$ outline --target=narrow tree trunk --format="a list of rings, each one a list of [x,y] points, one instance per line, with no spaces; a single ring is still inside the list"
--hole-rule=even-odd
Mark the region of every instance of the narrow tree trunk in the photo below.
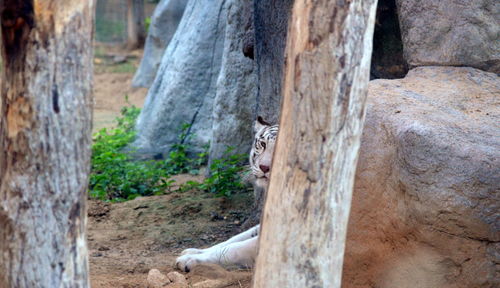
[[[146,36],[145,26],[144,7],[144,0],[127,0],[127,32],[128,36],[127,41],[127,49],[136,49],[142,47],[144,44]]]
[[[331,1],[327,0],[315,1],[295,0],[287,43],[287,59],[285,71],[284,94],[279,133],[269,190],[264,210],[259,252],[253,287],[320,287],[331,288],[340,287],[344,248],[356,164],[364,117],[367,82],[368,82],[376,0]]]
[[[254,0],[255,57],[257,66],[258,83],[257,110],[258,116],[262,116],[267,122],[274,124],[278,123],[281,103],[281,97],[284,68],[285,50],[288,28],[288,24],[294,0]]]
[[[30,1],[4,0],[0,9],[2,41],[1,45],[3,62],[0,104],[0,287],[88,287],[88,271],[86,241],[85,237],[87,180],[90,164],[92,85],[92,40],[94,17],[94,1],[60,0],[35,0]]]

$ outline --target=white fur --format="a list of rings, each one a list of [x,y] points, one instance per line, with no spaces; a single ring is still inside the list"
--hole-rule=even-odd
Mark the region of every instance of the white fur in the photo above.
[[[233,237],[226,241],[206,249],[187,249],[182,252],[182,256],[178,257],[176,261],[176,267],[183,271],[189,272],[196,265],[204,263],[212,263],[227,266],[251,267],[254,263],[258,248],[258,233],[260,226],[257,225],[244,232]]]
[[[176,267],[183,271],[189,272],[194,266],[204,263],[212,263],[227,266],[252,267],[258,252],[258,235],[260,226],[258,225],[233,237],[228,240],[206,249],[201,249],[191,248],[184,250],[176,260]],[[276,132],[277,126],[271,126],[266,123],[260,117],[255,123],[254,129],[256,133],[255,140],[250,157],[250,161],[252,172],[256,179],[256,185],[267,189],[270,173],[270,171],[263,172],[259,166],[263,165],[271,168],[275,143],[275,137],[269,135],[276,135],[276,133],[263,135],[263,133],[271,131]],[[257,141],[266,141],[264,149],[261,144],[256,149]],[[266,139],[270,137],[274,139]],[[257,149],[260,150],[257,154]],[[252,158],[255,154],[255,159]]]

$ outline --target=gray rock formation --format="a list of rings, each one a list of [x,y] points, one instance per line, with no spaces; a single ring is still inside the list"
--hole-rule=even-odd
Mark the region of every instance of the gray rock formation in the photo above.
[[[213,122],[209,164],[214,159],[221,158],[228,146],[235,147],[234,153],[248,153],[252,142],[253,134],[252,130],[256,106],[257,86],[257,79],[254,67],[254,61],[243,54],[246,30],[247,18],[252,15],[252,1],[226,0],[227,20],[222,64],[217,84],[217,91],[213,109]]]
[[[343,287],[420,288],[444,288],[499,287],[498,267],[500,243],[500,116],[500,79],[497,75],[472,68],[448,67],[420,67],[410,71],[406,78],[398,80],[375,80],[370,83],[367,114],[355,184],[344,266]]]
[[[137,138],[134,144],[139,153],[167,153],[173,143],[178,143],[178,135],[183,124],[191,124],[189,134],[195,135],[192,140],[194,147],[202,150],[201,146],[211,140],[212,132],[212,111],[216,90],[216,85],[222,57],[226,11],[224,1],[217,1],[189,0],[178,28],[164,54],[157,75],[148,93],[144,107],[138,119],[137,126]]]
[[[247,152],[251,143],[252,123],[256,115],[261,115],[270,122],[277,122],[279,117],[281,86],[288,19],[293,0],[282,1],[268,0],[232,2],[224,1],[217,2],[215,6],[200,0],[190,0],[187,5],[181,23],[164,53],[154,82],[150,88],[143,111],[139,117],[137,126],[138,134],[134,144],[140,155],[167,153],[172,144],[177,143],[182,124],[190,124],[194,149],[199,151],[204,144],[211,142],[210,159],[219,158],[229,145],[237,148],[235,152]],[[145,67],[154,62],[153,54],[146,52],[143,62]],[[259,13],[253,22],[252,8],[258,9]],[[139,71],[137,77],[147,78],[146,72]],[[225,7],[233,7],[226,22],[227,11]],[[254,51],[258,70],[251,61],[254,56]],[[163,34],[160,26],[155,34]],[[253,34],[255,22],[255,44]],[[228,28],[227,34],[224,29],[227,24]],[[167,4],[172,4],[176,1],[171,0]]]
[[[281,100],[283,73],[285,58],[284,56],[285,50],[289,16],[291,15],[291,9],[293,4],[293,0],[255,0],[255,21],[254,25],[255,33],[255,58],[257,62],[258,88],[258,104],[257,113],[270,123],[278,123],[279,119],[279,113],[281,106]]]
[[[153,82],[165,49],[172,38],[182,17],[187,1],[188,0],[161,0],[157,5],[151,19],[149,30],[144,49],[144,54],[139,67],[134,76],[132,83],[132,87],[149,87]]]
[[[455,66],[470,66],[500,74],[500,1],[496,0],[444,0],[440,1],[430,0],[397,0],[400,23],[404,48],[405,58],[410,66],[442,65]]]

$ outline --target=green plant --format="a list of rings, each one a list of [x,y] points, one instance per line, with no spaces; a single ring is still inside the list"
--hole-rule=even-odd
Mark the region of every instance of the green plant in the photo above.
[[[204,147],[204,151],[195,155],[191,155],[187,152],[193,149],[188,145],[193,134],[189,134],[190,124],[182,125],[178,143],[173,145],[166,159],[162,161],[143,161],[133,160],[129,151],[124,151],[127,145],[132,142],[135,136],[135,122],[140,112],[139,108],[131,105],[121,109],[121,116],[116,119],[118,125],[113,129],[102,129],[94,135],[91,162],[91,171],[89,183],[90,196],[101,200],[120,201],[130,200],[139,196],[156,195],[169,192],[174,181],[170,179],[170,175],[185,173],[198,174],[200,167],[206,164],[209,144]],[[231,147],[225,151],[223,158],[214,160],[210,167],[210,176],[201,183],[194,181],[189,181],[179,188],[180,192],[193,189],[198,189],[213,193],[217,196],[231,196],[233,193],[247,189],[241,178],[241,174],[245,169],[243,165],[247,156],[243,154],[234,154]]]
[[[172,146],[167,158],[164,163],[164,167],[168,174],[172,175],[184,173],[197,174],[199,173],[199,168],[204,165],[205,165],[208,157],[208,151],[209,145],[204,145],[204,151],[200,153],[196,154],[196,158],[192,158],[188,153],[190,149],[189,141],[195,135],[189,134],[190,124],[183,124],[181,127],[181,131],[178,137],[179,142],[173,145]]]
[[[146,17],[145,20],[145,26],[146,32],[149,32],[150,27],[151,23],[151,17]]]
[[[233,154],[234,147],[228,147],[224,153],[222,158],[213,160],[213,162],[210,166],[210,176],[203,181],[199,186],[200,189],[208,192],[213,193],[217,196],[230,196],[236,192],[246,190],[247,185],[243,183],[241,176],[245,169],[244,163],[248,155],[244,154]],[[194,183],[190,183],[192,187]]]
[[[140,113],[140,109],[134,106],[121,108],[121,117],[117,117],[117,127],[113,129],[102,129],[94,135],[94,142],[92,147],[91,168],[91,172],[89,182],[90,196],[96,198],[103,200],[107,200],[120,201],[133,199],[138,196],[160,194],[168,190],[173,181],[168,179],[168,176],[158,161],[133,161],[129,153],[123,151],[126,145],[130,143],[135,137],[135,132],[134,127],[136,119]]]

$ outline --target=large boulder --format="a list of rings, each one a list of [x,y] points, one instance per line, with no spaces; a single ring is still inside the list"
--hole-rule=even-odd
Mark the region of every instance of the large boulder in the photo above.
[[[151,18],[151,22],[144,49],[144,56],[141,61],[140,65],[134,76],[132,83],[132,87],[150,87],[154,79],[165,49],[172,38],[182,17],[187,1],[188,0],[161,0],[157,5]]]
[[[253,134],[252,125],[255,115],[257,88],[257,79],[253,60],[244,56],[246,25],[252,17],[252,1],[226,0],[227,20],[222,64],[217,84],[217,90],[213,110],[212,136],[210,150],[210,164],[213,159],[221,158],[229,145],[235,149],[231,153],[248,153],[252,143]]]
[[[225,18],[226,14],[224,1],[215,1],[189,0],[181,21],[163,56],[156,78],[148,92],[144,107],[137,121],[137,139],[133,145],[139,153],[149,153],[153,154],[167,152],[173,144],[178,143],[181,127],[185,124],[189,124],[189,131],[184,131],[194,136],[192,140],[194,150],[201,151],[204,144],[209,143],[212,135],[212,116],[213,106],[222,57],[224,38]]]
[[[472,68],[448,67],[420,67],[410,71],[406,78],[397,80],[374,80],[369,85],[368,107],[356,177],[345,257],[343,287],[418,288],[447,288],[500,287],[498,264],[500,257],[500,150],[500,80],[497,75]]]
[[[397,0],[398,10],[404,47],[404,56],[410,66],[440,65],[457,66],[470,66],[500,74],[500,0],[443,0],[439,1],[431,0]]]

